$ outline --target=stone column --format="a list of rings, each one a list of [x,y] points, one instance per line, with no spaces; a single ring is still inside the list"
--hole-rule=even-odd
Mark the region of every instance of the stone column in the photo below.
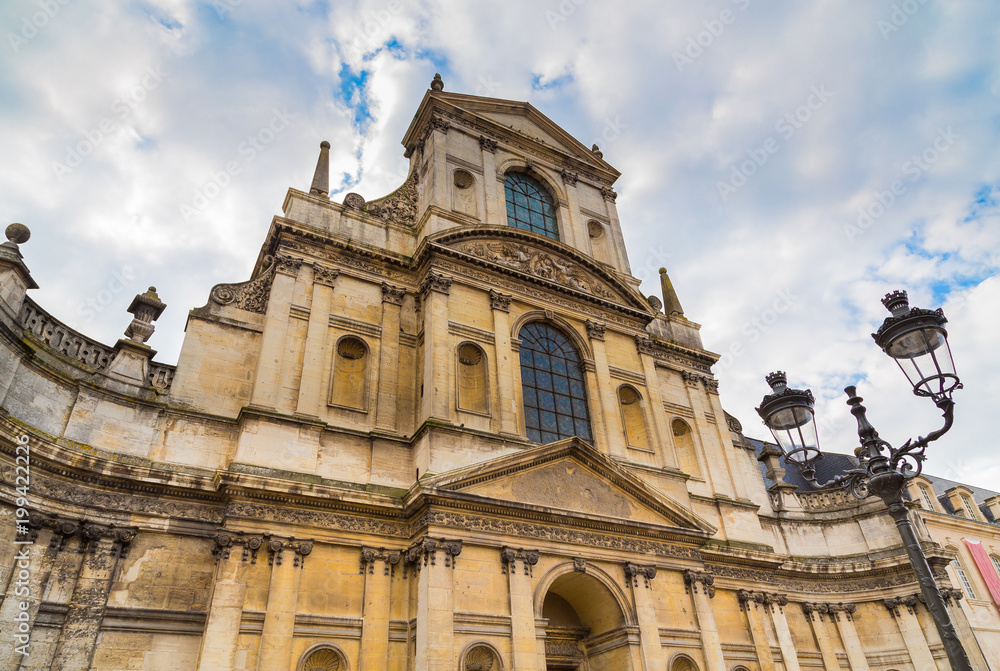
[[[257,671],[285,671],[292,666],[291,654],[301,567],[312,548],[312,541],[288,542],[272,537],[267,544],[272,570],[258,658]]]
[[[810,621],[811,627],[819,648],[823,663],[824,671],[840,671],[840,665],[836,653],[838,636],[835,632],[831,632],[829,626],[825,620],[825,616],[830,615],[831,624],[839,614],[830,611],[831,604],[819,603],[802,603],[801,606],[806,617]],[[852,613],[855,606],[850,605]]]
[[[420,404],[421,411],[418,424],[430,418],[449,421],[451,416],[449,400],[451,397],[450,352],[446,352],[449,341],[448,330],[448,301],[452,279],[430,270],[420,286],[423,315],[423,369]]]
[[[245,597],[246,586],[239,573],[241,562],[239,557],[231,557],[233,536],[222,531],[216,538],[213,552],[217,557],[216,574],[198,659],[197,671],[233,671],[235,664],[235,657]]]
[[[281,366],[285,353],[285,342],[289,316],[289,309],[292,299],[297,276],[302,263],[302,259],[279,255],[274,262],[276,267],[270,290],[264,324],[261,345],[251,399],[251,405],[264,408],[276,409]]]
[[[776,667],[775,663],[762,618],[754,593],[746,590],[740,589],[737,594],[741,609],[746,613],[748,624],[756,655],[762,671],[775,671]]]
[[[401,557],[400,551],[389,551],[367,547],[361,549],[361,569],[365,577],[362,633],[359,669],[363,671],[384,671],[388,657],[389,639],[390,591],[391,581]]]
[[[689,570],[684,573],[685,588],[692,596],[696,613],[706,665],[706,671],[726,671],[725,662],[710,600],[715,595],[714,578],[710,573]]]
[[[605,337],[606,325],[588,320],[586,326],[588,335],[593,353],[595,370],[593,377],[593,385],[589,389],[595,392],[595,399],[605,421],[597,422],[591,417],[592,430],[596,431],[603,426],[604,435],[595,435],[595,444],[606,449],[611,456],[623,458],[627,456],[620,412],[616,396],[611,379],[605,346]]]
[[[870,671],[869,665],[858,635],[854,626],[853,617],[835,618],[836,625],[842,641],[843,641],[850,665],[851,671]]]
[[[57,642],[51,669],[55,671],[76,671],[89,668],[91,663],[107,604],[107,600],[119,559],[124,556],[136,533],[133,529],[113,529],[86,524],[81,530],[84,544],[81,548],[86,555],[81,565],[61,633]]]
[[[503,547],[501,551],[502,572],[508,575],[510,606],[512,630],[512,668],[525,671],[544,671],[544,666],[538,667],[538,640],[535,622],[533,595],[531,583],[532,567],[538,562],[539,554],[537,550],[528,550]]]
[[[919,602],[916,595],[909,596],[884,599],[883,603],[892,616],[896,623],[915,668],[920,669],[938,669],[916,615],[916,609]]]
[[[588,232],[579,208],[579,195],[577,189],[578,173],[564,168],[560,173],[566,192],[567,207],[563,212],[566,217],[566,228],[569,234],[568,239],[564,242],[587,254],[592,255],[593,250],[584,248],[584,241],[588,239]]]
[[[676,456],[670,445],[672,445],[671,431],[665,411],[655,364],[655,358],[652,352],[651,341],[647,338],[636,340],[640,359],[646,381],[646,387],[648,395],[648,404],[653,416],[653,426],[657,449],[660,454],[661,465],[672,468],[678,468]]]
[[[766,604],[766,608],[770,611],[772,620],[781,652],[785,671],[800,671],[800,667],[796,649],[782,608],[789,603],[785,595],[773,595],[771,602]]]
[[[479,141],[482,153],[484,185],[484,222],[488,225],[502,226],[506,224],[505,209],[503,205],[505,201],[503,194],[502,182],[496,172],[495,154],[497,147],[497,141],[481,135]]]
[[[518,414],[515,371],[519,368],[519,358],[512,350],[509,317],[509,312],[512,296],[490,289],[490,297],[496,346],[496,363],[498,386],[498,404],[500,419],[500,431],[501,435],[518,436]]]
[[[16,668],[24,650],[31,656],[32,648],[31,635],[43,595],[43,591],[51,573],[56,557],[66,538],[58,530],[45,534],[39,543],[37,536],[41,520],[36,518],[38,524],[29,528],[29,533],[16,535],[12,545],[14,550],[10,575],[0,612],[0,669]],[[76,531],[77,525],[70,522],[72,529],[70,535]]]
[[[627,274],[631,274],[631,271],[625,251],[625,246],[621,227],[616,208],[616,202],[617,194],[610,186],[601,188],[601,192],[605,202],[607,214],[611,224],[609,232],[614,235],[615,249],[615,264],[617,268]]]
[[[376,428],[382,430],[395,433],[397,429],[397,409],[399,404],[398,389],[399,359],[399,339],[401,306],[406,293],[404,289],[382,282],[382,340],[380,348],[377,407],[376,412]]]
[[[448,178],[447,155],[447,135],[450,125],[443,117],[433,117],[430,122],[431,132],[427,139],[431,142],[432,160],[432,175],[433,203],[446,210],[451,210],[451,200],[450,195],[451,183]]]
[[[458,540],[434,539],[426,537],[406,550],[405,559],[408,569],[417,571],[417,603],[415,668],[424,671],[452,671],[454,664],[454,636],[453,569],[457,556],[461,553],[462,543]]]
[[[624,566],[625,578],[630,587],[637,615],[640,633],[640,645],[642,660],[641,668],[647,671],[665,671],[665,665],[655,609],[649,592],[651,580],[655,578],[657,571],[656,566],[642,566],[627,562]]]
[[[326,364],[326,351],[329,328],[329,316],[333,299],[333,286],[340,271],[313,263],[313,287],[312,296],[296,410],[298,414],[318,418],[327,395],[322,386]]]

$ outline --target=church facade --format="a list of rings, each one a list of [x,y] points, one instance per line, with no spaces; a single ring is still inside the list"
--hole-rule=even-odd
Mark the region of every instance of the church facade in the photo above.
[[[533,671],[944,670],[948,664],[929,614],[911,598],[919,590],[893,525],[880,503],[849,503],[784,483],[779,455],[754,446],[720,404],[710,353],[662,270],[663,298],[642,295],[630,270],[615,204],[617,170],[528,104],[445,92],[436,77],[402,140],[411,171],[400,189],[375,201],[350,193],[338,204],[328,198],[328,144],[323,143],[311,189],[289,189],[280,216],[274,217],[249,281],[213,286],[205,306],[190,310],[178,365],[159,364],[147,342],[165,305],[154,288],[134,298],[126,337],[109,347],[74,331],[33,301],[27,228],[12,225],[0,250],[0,534],[0,669],[267,671]],[[990,669],[956,596],[949,607],[976,668]],[[938,578],[954,594],[946,569],[956,553],[925,537],[927,553]]]

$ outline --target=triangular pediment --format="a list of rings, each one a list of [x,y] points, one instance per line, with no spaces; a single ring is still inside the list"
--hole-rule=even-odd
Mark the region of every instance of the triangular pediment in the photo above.
[[[431,245],[456,252],[477,264],[494,266],[536,282],[543,282],[555,288],[587,297],[613,307],[625,308],[650,321],[654,316],[647,302],[633,289],[604,268],[567,246],[540,235],[516,228],[501,226],[474,226],[445,232],[427,239]]]
[[[527,102],[506,100],[455,93],[429,91],[423,100],[403,140],[403,145],[409,148],[413,144],[424,127],[435,114],[452,120],[456,123],[467,123],[487,135],[511,141],[516,144],[536,145],[586,165],[610,185],[621,174],[598,155]]]
[[[682,529],[706,537],[716,532],[713,526],[660,491],[650,486],[626,469],[578,438],[572,438],[436,476],[420,483],[424,491],[454,492],[477,499],[529,507],[594,519],[601,519]]]

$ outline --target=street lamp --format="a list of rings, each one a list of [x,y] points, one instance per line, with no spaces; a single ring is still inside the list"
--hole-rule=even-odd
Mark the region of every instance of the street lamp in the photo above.
[[[952,427],[954,405],[952,392],[963,387],[956,373],[944,325],[947,321],[941,309],[929,310],[909,307],[906,292],[896,291],[886,295],[882,302],[891,314],[872,337],[885,353],[895,360],[911,384],[915,395],[931,398],[944,416],[944,425],[939,429],[895,448],[881,438],[866,417],[866,410],[854,386],[847,386],[848,404],[857,421],[861,445],[855,452],[860,464],[824,484],[815,480],[815,462],[821,458],[813,411],[814,400],[811,391],[788,388],[785,373],[777,372],[766,376],[773,393],[765,396],[757,411],[785,453],[785,460],[797,465],[806,479],[818,489],[847,488],[860,500],[874,494],[882,499],[894,520],[920,585],[924,601],[932,615],[954,671],[972,671],[971,663],[959,639],[929,565],[911,524],[903,497],[905,482],[920,473],[928,445],[946,433]]]

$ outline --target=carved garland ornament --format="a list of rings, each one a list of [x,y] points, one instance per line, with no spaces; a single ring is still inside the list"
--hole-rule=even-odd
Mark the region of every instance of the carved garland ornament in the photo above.
[[[552,281],[607,300],[617,300],[617,295],[591,273],[572,261],[563,259],[558,256],[522,243],[504,242],[464,241],[454,246],[456,250],[482,259],[521,271],[542,279]]]

